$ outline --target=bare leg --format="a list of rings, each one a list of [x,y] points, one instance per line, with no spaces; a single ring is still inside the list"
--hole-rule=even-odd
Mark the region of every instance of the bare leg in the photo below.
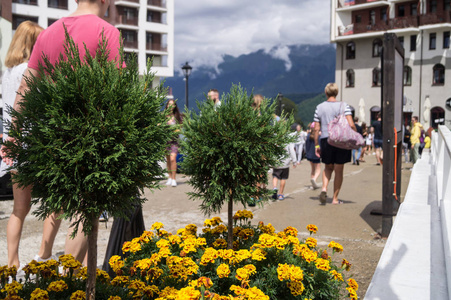
[[[281,179],[280,182],[280,191],[279,193],[283,195],[284,193],[284,189],[286,182],[286,180],[285,179]]]
[[[273,177],[273,189],[277,189],[278,179],[279,178]]]
[[[342,184],[343,180],[343,176],[344,164],[335,164],[334,167],[335,174],[334,181],[334,192],[332,202],[332,204],[337,204],[339,203],[338,199],[338,195],[340,191]]]
[[[312,169],[313,168],[315,169],[311,171],[315,173],[313,173],[313,177],[312,178],[316,181],[319,176],[321,173],[321,168],[320,163],[313,163]]]
[[[71,254],[77,260],[81,262],[83,262],[84,261],[88,246],[87,242],[87,238],[82,231],[83,227],[81,223],[78,227],[78,231],[76,236],[72,239],[71,237],[74,227],[69,227],[67,237],[66,235],[65,250],[65,254]]]
[[[169,177],[173,179],[174,181],[176,178],[177,165],[176,161],[177,153],[171,153],[169,158],[170,164],[171,169],[168,168]]]
[[[49,259],[52,254],[52,250],[55,238],[58,232],[62,220],[57,219],[58,215],[55,213],[50,214],[44,221],[43,230],[43,234],[40,249],[37,255],[43,259]]]
[[[322,187],[322,191],[327,192],[327,188],[333,171],[334,171],[334,164],[326,164],[324,169],[322,179],[323,177]]]
[[[171,160],[170,155],[166,155],[166,160],[167,164],[166,166],[168,173],[168,177],[171,178],[172,178],[171,175],[172,166],[171,165]]]
[[[381,153],[382,149],[380,148],[376,148],[375,152],[376,154],[376,159],[378,164],[382,164],[381,155]]]
[[[19,251],[19,244],[22,232],[24,221],[30,209],[31,197],[31,187],[19,188],[17,183],[13,183],[13,193],[14,199],[13,210],[8,222],[6,234],[7,234],[8,263],[9,268],[14,265],[18,268],[20,267],[18,249]]]

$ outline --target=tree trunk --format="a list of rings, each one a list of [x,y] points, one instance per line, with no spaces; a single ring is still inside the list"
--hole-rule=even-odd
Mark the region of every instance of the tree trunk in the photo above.
[[[228,249],[233,249],[233,200],[232,193],[229,194],[228,213]]]
[[[99,224],[98,217],[94,217],[92,220],[93,227],[91,232],[88,236],[88,250],[87,255],[88,253],[87,264],[87,276],[86,295],[86,299],[91,300],[95,300],[95,295],[97,261],[97,244]]]

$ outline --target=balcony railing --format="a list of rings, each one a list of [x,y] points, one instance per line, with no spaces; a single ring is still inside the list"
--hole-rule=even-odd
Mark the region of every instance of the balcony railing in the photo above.
[[[417,16],[407,16],[405,17],[398,17],[395,19],[393,19],[389,20],[390,25],[390,29],[405,28],[414,27],[418,27],[419,21],[419,17]]]
[[[31,5],[37,5],[37,0],[13,0],[12,3],[24,4]]]
[[[48,7],[52,8],[63,9],[68,9],[68,5],[67,1],[59,0],[49,0],[48,3]]]
[[[136,41],[128,41],[124,40],[123,42],[124,48],[130,48],[137,49],[138,47],[138,42]]]
[[[148,0],[148,5],[162,7],[162,8],[166,8],[166,0]]]
[[[120,0],[123,1],[128,2],[139,3],[139,0]]]
[[[353,32],[354,34],[370,32],[379,31],[384,31],[390,29],[391,29],[389,25],[388,24],[384,22],[379,22],[381,23],[372,24],[368,24],[366,25],[361,23],[357,24],[354,24],[354,28]]]
[[[138,17],[128,17],[124,15],[119,15],[117,18],[117,22],[118,24],[129,25],[138,26]]]
[[[146,43],[146,50],[150,50],[159,51],[167,52],[167,45],[163,45],[159,43]]]
[[[420,25],[425,25],[443,23],[451,23],[451,11],[445,11],[441,13],[430,13],[423,15],[420,16]]]
[[[369,3],[382,1],[386,2],[386,0],[337,0],[338,2],[338,8],[348,7],[354,5]]]

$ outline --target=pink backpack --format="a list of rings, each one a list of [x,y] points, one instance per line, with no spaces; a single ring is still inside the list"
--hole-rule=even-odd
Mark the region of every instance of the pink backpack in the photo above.
[[[328,125],[328,130],[329,134],[328,141],[329,144],[338,148],[350,150],[353,149],[357,149],[363,146],[365,142],[362,135],[351,128],[344,114],[343,102],[340,106],[340,114],[333,119]]]

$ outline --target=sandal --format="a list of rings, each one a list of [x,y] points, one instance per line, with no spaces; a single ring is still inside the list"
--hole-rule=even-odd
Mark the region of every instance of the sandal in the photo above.
[[[342,200],[339,200],[338,203],[334,203],[332,202],[333,205],[340,205],[344,203]]]
[[[321,205],[325,205],[327,200],[327,193],[324,191],[323,190],[320,194],[319,198],[320,202]]]
[[[278,200],[284,200],[285,198],[283,194],[279,194],[278,196]]]

